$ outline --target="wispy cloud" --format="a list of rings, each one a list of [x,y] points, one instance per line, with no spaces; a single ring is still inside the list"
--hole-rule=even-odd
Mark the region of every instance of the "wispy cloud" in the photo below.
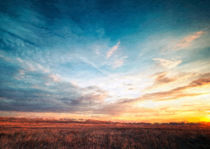
[[[108,60],[114,53],[114,51],[115,53],[118,49],[120,45],[120,40],[119,43],[118,41],[116,45],[115,45],[107,52],[106,57]]]
[[[39,63],[37,62],[26,60],[22,59],[18,57],[17,59],[16,57],[17,62],[20,63],[21,66],[27,71],[32,71],[30,72],[39,71],[45,73],[49,73],[50,71],[50,70]]]
[[[104,75],[107,75],[107,73],[99,68],[97,65],[88,59],[84,57],[80,56],[79,55],[79,59],[83,62],[89,65],[99,72]]]
[[[174,70],[170,71],[166,70],[168,71],[159,72],[152,75],[151,76],[150,78],[153,80],[153,84],[145,89],[144,91],[149,92],[156,92],[168,90],[181,86],[183,86],[189,83],[193,80],[197,79],[200,75],[200,73],[186,72],[181,72],[177,71],[177,72]]]
[[[121,67],[124,63],[124,60],[122,59],[117,59],[119,60],[114,61],[114,63],[112,67],[115,68]]]
[[[181,65],[182,60],[171,60],[160,58],[154,58],[153,61],[154,61],[160,66],[164,68],[171,69],[179,65],[180,63]]]
[[[162,72],[155,75],[155,83],[161,84],[159,83],[163,84],[161,83],[167,83],[172,82],[176,80],[176,78],[171,78],[167,76],[167,72]]]
[[[154,100],[174,100],[182,97],[191,96],[197,96],[205,93],[197,93],[191,92],[193,93],[187,92],[185,92],[185,90],[197,87],[201,87],[210,84],[210,74],[209,73],[201,75],[201,77],[193,81],[187,85],[180,87],[175,88],[168,91],[158,92],[146,94],[135,100],[149,100],[147,99]]]
[[[49,77],[51,79],[55,82],[59,82],[60,81],[60,77],[58,75],[54,74],[50,74]]]
[[[208,91],[204,92],[198,92],[200,91],[194,92],[190,92],[189,90],[206,86],[209,87],[210,83],[210,74],[206,73],[199,76],[201,77],[189,83],[189,84],[166,91],[157,92],[151,93],[147,93],[137,98],[129,99],[122,99],[114,103],[105,105],[99,109],[94,112],[98,113],[102,113],[110,115],[122,115],[127,113],[128,114],[134,113],[139,114],[138,112],[144,112],[144,109],[149,114],[153,115],[155,113],[151,113],[155,109],[153,109],[156,104],[158,109],[162,107],[156,102],[172,102],[172,101],[176,102],[176,100],[185,98],[186,97],[197,97],[199,96],[208,94],[209,95]],[[143,110],[139,110],[139,109],[140,108],[135,106],[139,103],[137,102],[143,102],[143,104],[141,108]],[[165,112],[165,114],[170,114],[169,112]],[[145,105],[147,101],[148,101],[148,105]],[[145,117],[145,114],[141,115]],[[153,104],[155,105],[150,105]],[[167,104],[166,107],[168,106]],[[158,112],[160,111],[155,111]]]
[[[112,64],[112,68],[115,68],[113,69],[118,68],[122,66],[123,66],[124,63],[126,58],[127,58],[127,56],[123,56],[125,57],[122,57],[118,59],[114,60],[114,62]]]
[[[39,80],[43,84],[38,84],[38,82],[25,88],[17,88],[17,86],[9,88],[6,87],[2,84],[0,84],[1,89],[0,92],[0,98],[5,99],[0,101],[0,110],[11,111],[25,111],[54,112],[70,112],[93,111],[95,107],[99,106],[100,104],[104,102],[104,99],[108,97],[108,93],[104,91],[97,87],[89,87],[83,88],[76,86],[70,82],[66,82],[62,80],[59,80],[59,76],[50,74],[49,75],[45,74],[36,74],[34,79]],[[49,81],[47,79],[53,80],[49,86],[44,84],[43,82]],[[14,76],[10,75],[11,79]],[[11,82],[9,79],[7,82]]]
[[[200,31],[196,32],[193,34],[185,37],[175,45],[173,49],[178,50],[179,50],[189,47],[192,43],[193,41],[201,37],[204,33],[204,31]]]

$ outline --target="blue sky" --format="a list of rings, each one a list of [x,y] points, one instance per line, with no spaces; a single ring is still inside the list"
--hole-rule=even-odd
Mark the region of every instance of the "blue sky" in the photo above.
[[[23,115],[28,112],[49,113],[57,114],[62,113],[67,114],[87,115],[95,118],[100,117],[107,118],[119,116],[126,120],[130,117],[134,120],[144,121],[145,114],[140,118],[141,109],[149,116],[151,121],[164,121],[169,113],[162,113],[160,109],[172,108],[175,112],[185,108],[186,103],[191,103],[193,113],[184,116],[179,113],[171,115],[172,119],[192,120],[195,113],[200,117],[209,117],[209,105],[204,106],[200,101],[201,98],[205,101],[210,99],[206,92],[209,87],[209,68],[210,46],[209,42],[210,4],[208,0],[156,1],[152,0],[146,1],[130,1],[126,0],[114,1],[91,0],[87,1],[81,0],[47,0],[43,1],[39,0],[21,1],[8,0],[0,2],[0,111],[0,115],[10,115],[9,112],[24,112],[18,115]],[[163,92],[172,91],[177,88],[191,86],[193,82],[200,79],[205,79],[205,88],[195,94],[182,94],[183,97],[196,98],[191,101],[189,99],[177,100],[178,96],[173,96],[173,100],[178,106],[174,110],[171,106],[175,103],[168,99],[171,94],[164,94],[164,102],[159,102]],[[204,109],[203,113],[198,112],[200,107]],[[198,86],[193,86],[192,92],[194,92]],[[154,113],[162,115],[156,118]],[[179,88],[177,92],[181,96]],[[205,98],[201,97],[205,92]]]

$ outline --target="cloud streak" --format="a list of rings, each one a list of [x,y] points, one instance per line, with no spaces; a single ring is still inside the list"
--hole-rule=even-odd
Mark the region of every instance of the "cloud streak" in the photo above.
[[[162,67],[167,69],[171,69],[176,67],[177,66],[182,63],[182,60],[171,60],[160,58],[154,58],[153,61],[157,62],[155,63]]]
[[[168,101],[181,99],[187,97],[196,97],[201,95],[210,94],[207,92],[187,92],[186,90],[192,89],[198,87],[209,86],[210,84],[210,74],[208,73],[204,74],[202,74],[199,78],[191,82],[187,85],[179,87],[166,91],[165,91],[150,93],[145,94],[137,98],[131,99],[122,99],[116,103],[104,105],[102,108],[97,110],[96,113],[101,113],[113,115],[122,115],[126,113],[138,113],[139,110],[140,112],[139,108],[135,108],[134,105],[141,101]],[[151,109],[144,109],[146,110],[150,110],[150,112],[155,111]]]
[[[201,37],[205,32],[203,31],[197,31],[199,32],[195,32],[194,34],[187,36],[176,44],[173,49],[178,50],[180,50],[188,47],[191,46],[192,42],[197,39]]]
[[[60,77],[59,76],[54,74],[50,74],[49,77],[50,78],[55,82],[59,82],[60,81]]]
[[[123,56],[125,57],[122,57],[115,59],[111,65],[113,69],[114,68],[115,69],[120,67],[123,66],[127,57],[128,56]]]
[[[206,74],[204,74],[199,78],[193,81],[187,85],[186,86],[178,87],[174,89],[172,89],[168,91],[158,92],[146,94],[136,99],[134,99],[134,101],[143,100],[158,100],[175,100],[179,98],[186,97],[202,95],[204,93],[191,93],[185,92],[185,90],[197,87],[201,87],[210,84],[210,74],[208,73]]]
[[[168,83],[172,82],[176,80],[176,78],[171,78],[167,77],[167,72],[162,72],[155,75],[155,82],[153,83],[157,84],[161,84]]]
[[[120,41],[115,44],[117,45],[115,45],[107,52],[106,57],[108,59],[117,51],[120,45]]]

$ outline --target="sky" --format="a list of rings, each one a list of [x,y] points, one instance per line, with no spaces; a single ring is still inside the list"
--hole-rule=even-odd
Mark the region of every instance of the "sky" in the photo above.
[[[210,12],[208,0],[146,0],[115,0],[32,0],[28,1],[22,0],[0,1],[0,116],[24,117],[59,118],[92,119],[117,121],[148,122],[193,122],[210,121]]]

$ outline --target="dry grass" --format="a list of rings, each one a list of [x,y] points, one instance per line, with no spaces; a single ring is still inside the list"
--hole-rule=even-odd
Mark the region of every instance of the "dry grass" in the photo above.
[[[134,148],[139,149],[195,149],[210,149],[210,126],[207,124],[130,124],[116,123],[94,122],[95,121],[83,122],[70,121],[42,120],[16,119],[0,118],[0,148],[3,149],[78,149],[82,148],[87,149],[130,149]]]

